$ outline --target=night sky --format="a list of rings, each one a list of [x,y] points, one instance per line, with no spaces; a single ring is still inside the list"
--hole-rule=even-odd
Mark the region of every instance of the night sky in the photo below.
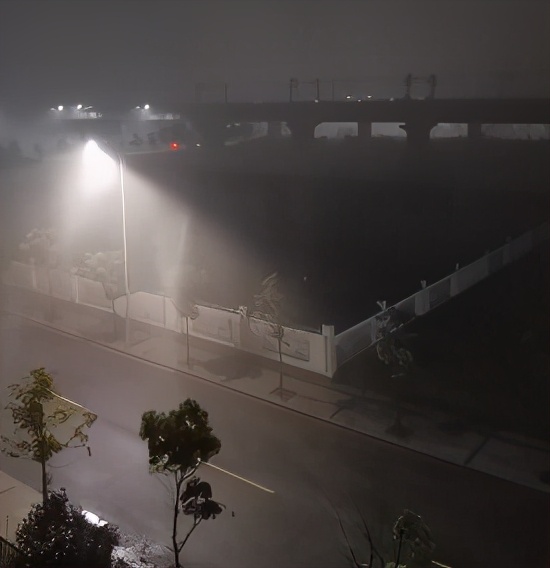
[[[534,95],[544,95],[550,71],[550,3],[544,0],[202,0],[198,1],[80,0],[1,0],[0,5],[0,103],[3,107],[52,105],[94,101],[138,104],[146,99],[178,100],[190,93],[195,82],[227,82],[253,91],[254,82],[270,81],[281,86],[293,76],[303,79],[350,79],[371,77],[380,84],[400,84],[408,71],[418,75],[437,73],[440,87],[460,95],[460,84],[475,77],[494,77],[494,84],[528,83]]]

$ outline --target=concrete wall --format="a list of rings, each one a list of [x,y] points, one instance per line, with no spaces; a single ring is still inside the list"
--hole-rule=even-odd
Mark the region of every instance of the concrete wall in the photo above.
[[[189,335],[223,344],[273,360],[279,361],[278,343],[269,324],[253,318],[247,319],[237,311],[218,307],[198,306],[199,317],[189,321]],[[103,285],[99,282],[70,274],[57,269],[53,270],[12,261],[9,268],[3,275],[3,281],[7,284],[21,287],[76,303],[112,312],[113,305],[106,295]],[[282,358],[284,363],[330,377],[335,371],[334,330],[332,326],[323,326],[322,334],[284,327]],[[185,333],[185,320],[179,315],[171,298],[143,292],[130,294],[129,319],[164,328],[179,333]],[[114,301],[114,312],[121,317],[126,317],[126,296],[121,296]]]
[[[223,344],[273,360],[279,360],[277,340],[272,337],[273,331],[272,327],[264,322],[253,318],[245,318],[238,311],[224,308],[198,305],[199,316],[195,319],[189,319],[189,335]],[[330,377],[335,372],[332,340],[334,336],[333,326],[324,326],[321,334],[284,327],[283,343],[281,348],[283,362],[289,365],[312,371]],[[185,319],[180,317],[171,298],[142,292],[130,294],[130,319],[162,327],[180,333],[185,333]],[[125,313],[127,299],[123,296],[115,300],[115,312],[120,315]]]

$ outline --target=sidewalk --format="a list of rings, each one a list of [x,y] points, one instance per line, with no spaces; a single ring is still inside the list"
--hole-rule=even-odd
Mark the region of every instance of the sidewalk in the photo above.
[[[115,324],[121,338],[124,322],[109,312],[52,298],[18,288],[2,286],[2,306],[4,312],[16,314],[38,323],[94,342],[114,350],[204,379],[235,390],[379,439],[544,492],[550,492],[550,486],[540,478],[550,470],[550,442],[525,438],[509,432],[480,432],[451,428],[457,417],[435,408],[420,408],[404,403],[397,405],[395,401],[371,391],[360,392],[355,388],[332,384],[329,379],[285,365],[281,391],[278,363],[238,351],[231,347],[191,337],[190,346],[190,365],[186,364],[186,336],[139,322],[131,322],[128,346],[114,331]]]
[[[27,516],[33,504],[42,501],[41,493],[22,483],[0,471],[0,535],[13,543],[18,524]]]

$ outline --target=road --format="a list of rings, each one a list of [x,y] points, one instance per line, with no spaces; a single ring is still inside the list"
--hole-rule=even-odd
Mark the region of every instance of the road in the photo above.
[[[222,450],[213,463],[276,492],[268,493],[214,470],[203,468],[199,475],[213,484],[214,498],[226,504],[229,510],[214,521],[204,522],[191,538],[181,557],[187,567],[340,568],[351,565],[335,511],[341,515],[357,555],[367,562],[369,549],[359,530],[359,509],[369,524],[374,542],[391,557],[391,524],[405,507],[421,514],[431,528],[437,547],[436,559],[452,567],[542,567],[548,565],[548,495],[425,456],[253,398],[178,372],[159,367],[4,313],[0,318],[0,377],[4,407],[6,386],[41,365],[54,374],[59,392],[98,413],[99,418],[90,431],[91,457],[83,450],[65,450],[51,461],[54,487],[66,487],[71,500],[118,524],[124,531],[134,531],[164,543],[169,543],[171,517],[169,494],[161,477],[148,474],[146,445],[137,435],[143,410],[169,410],[188,397],[194,398],[209,412],[214,431],[222,441]],[[37,464],[0,455],[0,469],[36,488],[40,477]],[[4,412],[1,431],[6,431],[6,416]]]

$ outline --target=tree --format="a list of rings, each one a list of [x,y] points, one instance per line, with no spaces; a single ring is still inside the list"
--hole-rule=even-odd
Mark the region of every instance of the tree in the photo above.
[[[197,304],[197,299],[199,291],[206,281],[205,271],[193,265],[185,265],[180,268],[176,283],[168,287],[167,293],[172,299],[174,305],[181,319],[185,319],[186,327],[186,349],[187,357],[186,362],[188,366],[190,362],[189,320],[195,320],[199,315]]]
[[[187,399],[176,410],[172,410],[167,414],[163,412],[159,413],[153,410],[145,412],[142,416],[140,431],[141,440],[147,440],[149,453],[149,468],[151,473],[158,473],[170,476],[174,484],[172,543],[176,568],[180,568],[179,555],[188,538],[200,521],[195,520],[193,526],[183,541],[179,543],[177,527],[179,511],[179,504],[184,481],[193,475],[202,462],[206,462],[221,450],[221,442],[212,432],[208,419],[208,414],[195,400]]]
[[[41,268],[45,271],[48,287],[48,298],[47,319],[53,320],[54,310],[52,300],[52,292],[51,269],[56,268],[59,262],[58,245],[57,247],[58,238],[57,231],[51,228],[47,229],[39,229],[35,228],[26,235],[24,240],[20,243],[16,255],[16,259],[25,263]]]
[[[118,543],[119,536],[117,527],[109,524],[95,525],[89,522],[80,509],[70,503],[63,488],[59,491],[51,492],[49,498],[42,504],[35,504],[27,516],[18,527],[16,535],[17,546],[26,559],[24,566],[35,568],[73,568],[77,566],[81,568],[110,568],[113,549]]]
[[[85,253],[75,258],[74,261],[75,266],[72,270],[72,273],[78,276],[100,282],[103,286],[106,298],[111,302],[111,308],[113,316],[113,335],[116,340],[116,319],[115,300],[126,292],[123,287],[123,271],[124,263],[123,252],[120,250],[94,253]]]
[[[27,457],[40,463],[42,472],[42,491],[44,504],[48,498],[48,478],[46,466],[50,458],[65,448],[88,447],[88,435],[84,432],[84,428],[89,428],[97,418],[95,414],[62,397],[55,392],[53,378],[43,367],[30,372],[29,376],[23,378],[20,383],[9,385],[10,395],[16,400],[9,403],[5,408],[11,411],[15,427],[15,433],[20,435],[18,439],[11,439],[2,435],[0,438],[6,446],[1,449],[11,457]]]
[[[253,300],[254,310],[243,309],[247,319],[250,328],[255,334],[250,325],[250,318],[256,319],[267,324],[268,336],[276,339],[278,348],[279,364],[279,386],[282,398],[283,382],[283,373],[282,344],[289,345],[284,339],[284,328],[281,322],[281,310],[284,297],[279,291],[279,283],[277,271],[265,278],[261,283],[261,288],[259,293],[255,295]]]
[[[408,318],[405,314],[393,307],[386,309],[385,302],[378,302],[384,311],[375,317],[376,325],[376,340],[375,347],[378,358],[390,368],[391,378],[405,377],[411,372],[414,360],[412,354],[403,343],[402,338],[404,334],[402,329]],[[405,439],[413,431],[402,423],[402,408],[397,394],[396,401],[397,405],[394,424],[385,431],[391,434]]]
[[[377,323],[376,336],[376,350],[378,358],[386,365],[391,367],[393,377],[403,376],[410,372],[413,362],[413,358],[412,354],[404,345],[401,339],[402,333],[402,327],[407,321],[407,317],[394,307],[385,310],[385,302],[379,305],[384,305],[384,311],[375,317]]]
[[[348,552],[347,559],[354,568],[372,568],[376,565],[382,568],[429,568],[435,564],[443,566],[442,564],[432,561],[435,548],[430,529],[420,516],[406,509],[393,525],[392,532],[393,541],[397,541],[397,550],[395,554],[395,561],[386,562],[378,548],[374,543],[367,523],[363,515],[354,502],[355,514],[360,518],[362,527],[361,531],[368,545],[364,547],[368,551],[368,559],[365,563],[367,553],[363,550],[356,552],[351,542],[342,517],[327,493],[326,497],[337,518],[340,530],[344,538]],[[357,521],[352,521],[357,528]],[[349,517],[349,512],[345,515]]]
[[[401,564],[402,556],[408,552],[408,559],[411,563],[407,562],[407,566],[428,567],[432,565],[433,552],[435,548],[430,529],[420,516],[409,510],[405,509],[402,515],[396,521],[393,528],[393,538],[398,541],[398,547],[395,565],[397,567]],[[406,552],[403,546],[404,544],[408,549]]]

